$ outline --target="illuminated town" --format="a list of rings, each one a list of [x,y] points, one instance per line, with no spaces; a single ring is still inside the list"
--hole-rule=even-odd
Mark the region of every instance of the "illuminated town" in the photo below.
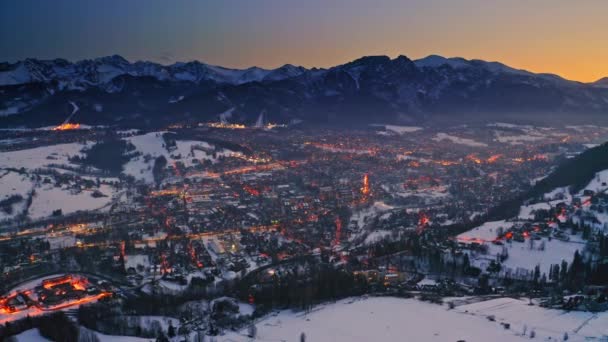
[[[604,229],[602,215],[592,215],[605,205],[603,192],[588,190],[578,196],[553,192],[547,202],[522,208],[517,220],[506,221],[497,210],[526,193],[562,161],[572,159],[608,138],[608,128],[576,126],[551,128],[495,123],[466,127],[367,126],[340,130],[299,127],[250,127],[226,124],[174,124],[161,131],[119,130],[64,124],[54,129],[11,131],[4,137],[16,143],[0,145],[4,159],[0,164],[3,181],[11,182],[2,203],[0,307],[0,323],[15,322],[56,312],[71,312],[83,324],[106,333],[116,333],[114,325],[91,322],[91,310],[102,312],[110,308],[175,317],[175,329],[182,326],[190,337],[201,331],[210,336],[248,329],[253,314],[262,316],[271,310],[292,305],[306,309],[327,299],[364,294],[418,297],[437,302],[444,297],[500,296],[522,290],[532,296],[541,277],[550,283],[555,264],[570,260],[582,238],[563,229],[569,224],[594,220],[594,229]],[[557,243],[565,252],[549,263],[517,262],[517,245],[550,248]],[[181,310],[185,299],[203,300],[208,307],[197,315]],[[554,308],[579,305],[565,297],[542,304]],[[315,281],[342,283],[341,291],[317,288]],[[163,303],[178,310],[171,313],[148,308],[144,303]],[[95,154],[98,149],[116,157],[98,159]],[[147,327],[137,336],[156,337]],[[220,306],[237,307],[219,315]],[[490,232],[474,233],[490,224]],[[519,287],[504,285],[507,278]]]
[[[163,1],[25,0],[0,2],[0,342],[608,342],[608,1],[352,0]]]

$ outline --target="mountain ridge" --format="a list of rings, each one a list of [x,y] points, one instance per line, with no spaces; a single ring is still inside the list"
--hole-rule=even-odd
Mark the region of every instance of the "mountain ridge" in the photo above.
[[[81,65],[106,63],[112,65],[131,65],[136,70],[128,70],[124,73],[135,72],[141,72],[137,74],[130,73],[137,76],[151,76],[151,72],[142,72],[144,68],[177,69],[187,66],[193,66],[197,65],[215,71],[219,74],[228,72],[243,73],[258,71],[265,74],[261,77],[254,77],[251,81],[262,81],[267,73],[289,68],[301,71],[326,70],[356,62],[360,60],[373,59],[389,61],[407,57],[403,54],[392,59],[386,55],[373,55],[363,56],[352,61],[327,68],[307,68],[287,63],[277,68],[265,68],[254,66],[243,68],[232,68],[203,62],[199,60],[182,61],[166,64],[143,60],[131,62],[120,55],[115,54],[91,59],[83,59],[72,62],[62,58],[48,59],[29,58],[12,63],[6,62],[0,62],[0,86],[28,83],[23,81],[19,83],[8,83],[4,81],[10,76],[2,74],[9,72],[11,68],[18,68],[24,64],[28,65],[37,64],[48,65],[54,63],[58,65]],[[593,82],[583,82],[567,79],[554,73],[537,73],[522,69],[517,69],[497,61],[488,61],[480,59],[467,59],[460,57],[444,57],[436,54],[432,54],[422,58],[411,60],[417,67],[437,67],[448,65],[454,68],[461,68],[470,67],[477,63],[487,67],[515,73],[544,76],[582,84],[594,85],[608,82],[608,76]],[[245,84],[248,80],[230,80]],[[32,78],[36,81],[44,80]]]
[[[481,116],[498,117],[504,113],[551,113],[603,115],[608,113],[608,88],[603,87],[603,82],[589,84],[567,80],[553,74],[538,74],[513,68],[501,63],[433,55],[414,61],[402,55],[392,59],[387,56],[364,56],[347,63],[324,69],[301,67],[287,64],[275,69],[252,67],[245,69],[231,69],[195,61],[174,63],[166,66],[156,63],[139,61],[131,63],[117,54],[73,63],[62,59],[44,60],[29,59],[11,64],[0,64],[0,126],[10,127],[18,125],[33,126],[55,123],[68,110],[67,103],[72,100],[87,114],[75,119],[91,124],[165,124],[173,121],[194,122],[219,120],[219,115],[231,109],[231,120],[241,123],[253,123],[264,111],[268,120],[279,123],[302,121],[317,123],[368,122],[379,119],[389,122],[418,122],[443,113],[470,113]]]

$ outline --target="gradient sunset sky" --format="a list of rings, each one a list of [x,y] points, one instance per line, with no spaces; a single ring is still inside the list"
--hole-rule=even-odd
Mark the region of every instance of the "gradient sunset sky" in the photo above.
[[[286,63],[311,67],[327,67],[343,63],[365,55],[388,55],[392,57],[402,54],[414,59],[434,54],[499,61],[511,66],[537,72],[552,72],[569,79],[588,82],[608,76],[608,0],[326,0],[40,0],[1,0],[0,5],[0,61],[14,61],[29,57],[79,59],[119,54],[130,60],[150,60],[167,64],[177,61],[197,60],[229,67],[277,67]]]

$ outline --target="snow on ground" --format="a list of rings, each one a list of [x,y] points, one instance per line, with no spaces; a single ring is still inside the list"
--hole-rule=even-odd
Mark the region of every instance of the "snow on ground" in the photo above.
[[[173,104],[173,103],[177,103],[183,100],[185,96],[181,95],[177,97],[171,97],[168,101],[168,103]]]
[[[79,167],[70,163],[69,158],[77,155],[82,156],[81,150],[87,147],[87,144],[75,143],[69,143],[8,152],[3,152],[0,161],[0,200],[5,199],[13,195],[21,195],[24,200],[14,204],[12,213],[0,212],[0,220],[11,219],[25,210],[25,203],[31,191],[36,190],[28,211],[29,218],[36,219],[50,216],[55,209],[62,209],[62,214],[67,214],[82,210],[95,210],[107,206],[118,193],[118,189],[106,184],[102,184],[98,187],[94,186],[90,189],[81,189],[77,182],[63,183],[60,187],[56,187],[55,177],[47,174],[39,176],[35,175],[35,169],[52,169],[62,174],[74,174],[61,167]],[[74,175],[83,179],[97,181],[97,177]],[[104,196],[96,197],[92,196],[94,190],[100,191]],[[119,179],[105,178],[101,177],[102,181],[112,180],[117,181]],[[7,169],[13,169],[24,170],[19,172],[12,171]]]
[[[394,207],[388,205],[383,202],[375,202],[372,206],[362,209],[354,213],[351,217],[351,224],[350,224],[355,231],[359,231],[372,219],[378,215],[384,212],[394,209]]]
[[[148,338],[126,336],[120,336],[106,335],[98,332],[94,332],[100,342],[146,342],[153,341],[156,339]],[[34,329],[27,330],[15,336],[17,338],[17,342],[36,342],[51,341],[41,336],[38,328]]]
[[[595,176],[590,182],[581,192],[585,190],[591,190],[595,192],[600,192],[605,190],[608,189],[608,170],[597,172]]]
[[[94,332],[100,342],[148,342],[156,340],[152,338],[144,338],[128,336],[124,336],[106,335],[98,332]]]
[[[411,160],[423,163],[429,163],[433,162],[431,159],[416,157],[410,155],[404,154],[398,154],[396,157],[397,161],[407,160]]]
[[[363,243],[365,245],[370,245],[372,244],[380,241],[386,237],[391,235],[391,231],[387,230],[376,230],[374,231],[369,233],[366,237]]]
[[[485,143],[480,142],[470,139],[466,138],[462,138],[444,133],[437,133],[433,140],[438,141],[442,141],[447,140],[453,143],[458,144],[465,145],[473,147],[485,147],[489,146]]]
[[[567,202],[568,203],[572,201],[572,197],[570,194],[569,187],[559,187],[545,194],[544,194],[543,198],[550,201],[555,200],[562,199],[562,200]]]
[[[597,340],[608,335],[608,312],[594,314],[589,312],[555,310],[542,308],[535,305],[528,305],[530,300],[509,298],[500,298],[456,307],[454,311],[476,317],[483,317],[494,316],[496,321],[511,324],[511,333],[522,333],[526,327],[528,337],[533,329],[536,335],[536,339],[543,341],[551,340],[562,341],[565,333],[567,333],[570,341],[581,341],[590,339]]]
[[[71,247],[76,245],[76,238],[74,235],[54,236],[46,235],[45,238],[49,243],[50,245],[50,249],[53,250]]]
[[[433,279],[428,278],[424,278],[418,282],[417,285],[420,286],[430,285],[433,286],[437,285],[437,281]]]
[[[536,265],[540,265],[540,271],[548,276],[550,268],[552,264],[559,264],[564,260],[570,263],[576,250],[583,251],[585,244],[583,240],[578,236],[570,236],[571,241],[562,241],[554,238],[550,241],[544,237],[542,240],[535,240],[533,248],[530,248],[530,244],[529,239],[522,243],[518,242],[505,243],[508,253],[508,258],[502,264],[504,268],[509,269],[513,272],[517,272],[518,269],[533,271]],[[489,248],[488,255],[490,259],[496,260],[496,255],[500,255],[503,246],[489,244]],[[485,269],[489,264],[489,260],[487,263],[482,262],[478,263]],[[544,251],[541,246],[544,242]]]
[[[305,334],[307,340],[316,342],[399,341],[465,341],[469,342],[488,341],[504,342],[530,340],[532,331],[538,341],[562,341],[566,333],[569,341],[575,342],[592,340],[603,341],[608,335],[608,312],[597,313],[548,309],[529,304],[531,300],[503,297],[459,305],[451,310],[445,305],[439,305],[412,299],[388,297],[361,297],[346,299],[317,306],[310,313],[287,311],[276,312],[256,321],[257,337],[253,339],[246,336],[246,327],[239,332],[226,331],[224,335],[217,336],[216,340],[222,342],[267,341],[290,341],[299,340],[301,333]],[[95,332],[101,342],[141,342],[151,340],[144,338],[107,335]],[[176,319],[157,316],[141,316],[142,325],[149,326],[153,320],[158,320],[165,331],[168,327],[168,320],[172,320],[175,327],[179,326]],[[17,335],[18,341],[45,341],[35,328]],[[240,307],[241,313],[252,309],[244,303],[247,308]],[[509,329],[505,328],[503,324],[510,324]]]
[[[19,334],[14,336],[16,338],[17,342],[38,342],[49,341],[51,340],[47,339],[40,335],[38,328],[33,328],[35,329],[30,329],[23,332]]]
[[[12,294],[17,292],[35,288],[36,286],[41,285],[44,280],[62,276],[66,274],[62,273],[58,273],[56,274],[50,275],[34,279],[35,280],[28,281],[17,286],[11,289],[8,293]]]
[[[138,318],[141,324],[140,326],[144,329],[151,330],[152,328],[152,324],[155,320],[160,324],[161,328],[166,332],[171,324],[176,328],[180,326],[179,319],[171,317],[161,316],[131,316]]]
[[[487,222],[480,226],[462,234],[458,235],[457,240],[464,242],[476,242],[484,244],[489,248],[487,254],[475,253],[471,253],[471,263],[476,266],[484,270],[489,266],[490,262],[494,260],[506,250],[508,254],[508,258],[502,262],[503,268],[501,273],[510,272],[511,276],[526,277],[531,275],[536,265],[539,265],[541,273],[549,274],[549,269],[552,264],[561,264],[562,260],[571,261],[576,250],[583,251],[585,243],[579,235],[570,235],[570,241],[564,241],[554,238],[550,240],[546,238],[539,240],[535,240],[531,243],[529,238],[522,242],[510,241],[512,242],[506,242],[502,245],[496,245],[491,242],[497,237],[498,228],[501,227],[506,231],[510,228],[510,224],[503,221],[496,221],[492,222]]]
[[[489,123],[485,126],[491,127],[508,128],[531,128],[531,126],[525,125],[520,125],[508,123],[498,122],[494,123]]]
[[[33,185],[32,181],[29,175],[25,174],[21,174],[16,172],[10,171],[0,171],[0,200],[4,200],[11,195],[16,194],[26,195],[31,189]]]
[[[498,230],[501,227],[506,230],[509,226],[504,219],[499,221],[494,221],[486,222],[480,226],[459,235],[457,237],[458,240],[469,241],[467,240],[484,241],[492,241],[496,239]]]
[[[526,220],[533,220],[535,216],[535,212],[538,210],[550,210],[552,206],[550,203],[544,202],[540,202],[542,203],[538,203],[527,205],[521,206],[518,218]],[[563,201],[559,201],[557,202],[561,202]]]
[[[505,135],[504,132],[499,132],[495,132],[497,142],[506,143],[513,145],[521,145],[527,143],[543,140],[546,136],[536,133],[525,134],[517,135]]]
[[[256,308],[252,305],[246,303],[240,302],[238,302],[239,310],[239,314],[242,315],[252,315],[255,309]]]
[[[384,126],[386,130],[394,132],[400,134],[406,133],[410,133],[422,130],[423,129],[422,127],[412,126],[406,126],[390,125],[386,125]]]
[[[514,224],[504,221],[487,222],[467,232],[458,235],[457,239],[461,242],[474,242],[485,244],[488,248],[487,254],[473,252],[469,253],[472,260],[472,264],[485,270],[492,260],[497,260],[498,256],[508,253],[508,258],[502,262],[502,273],[508,272],[517,277],[529,277],[538,264],[542,273],[548,274],[552,264],[560,264],[564,260],[570,263],[576,250],[582,252],[585,247],[585,242],[580,235],[573,235],[566,233],[570,239],[566,241],[555,238],[550,239],[546,237],[531,241],[529,237],[523,242],[512,241],[508,242],[504,241],[504,245],[498,245],[491,243],[497,236],[499,226],[506,232]],[[538,210],[548,210],[563,202],[570,204],[573,199],[568,187],[561,187],[547,193],[542,197],[548,202],[543,202],[521,206],[517,219],[534,220],[534,213]],[[608,170],[598,173],[585,189],[596,191],[602,191],[608,188],[605,184],[608,180]],[[608,222],[608,214],[588,211],[600,221],[599,228],[604,228],[604,222]],[[578,217],[573,217],[575,223]],[[567,219],[563,216],[562,221]]]
[[[447,310],[447,307],[418,301],[413,299],[405,299],[386,297],[346,299],[332,304],[321,305],[308,314],[285,311],[266,317],[257,323],[257,337],[254,341],[297,341],[303,331],[306,335],[306,340],[318,342],[330,341],[335,342],[380,341],[453,341],[464,340],[468,342],[487,341],[521,341],[522,337],[515,335],[513,331],[505,330],[498,323],[489,321],[484,317],[477,317]],[[218,339],[223,342],[234,341],[250,341],[252,340],[240,334],[230,332]]]
[[[106,197],[92,197],[93,192],[88,190],[78,191],[72,191],[66,187],[58,188],[51,184],[46,184],[36,188],[36,192],[32,204],[29,209],[29,214],[30,218],[35,219],[50,216],[54,210],[61,209],[64,215],[78,211],[101,209],[111,203],[112,197],[114,194],[114,189],[108,185],[102,184],[98,189]]]
[[[0,201],[6,200],[12,196],[17,195],[21,196],[22,200],[15,203],[10,206],[11,209],[7,211],[0,210],[0,221],[13,218],[23,212],[26,206],[26,200],[34,185],[34,183],[28,174],[22,174],[11,171],[0,171]]]
[[[232,118],[232,115],[235,109],[237,108],[234,107],[232,107],[227,110],[219,114],[219,116],[220,122],[225,124],[229,122],[227,121]]]
[[[65,306],[61,308],[57,308],[49,310],[42,310],[34,306],[35,307],[26,308],[16,312],[8,314],[4,314],[0,313],[0,325],[10,322],[25,318],[28,316],[34,316],[43,315],[51,311],[61,310],[62,311],[69,311],[78,308],[81,304],[80,300],[71,300],[60,304]],[[26,290],[31,290],[42,284],[43,280],[61,276],[64,274],[55,274],[52,275],[41,277],[24,283],[1,295],[9,296]],[[34,300],[38,300],[37,293],[34,291],[28,295]],[[97,298],[89,298],[92,302],[97,301]]]
[[[450,195],[447,186],[440,185],[442,186],[435,186],[413,190],[405,190],[393,193],[395,195],[401,197],[421,197],[425,199],[431,199],[444,198]]]
[[[152,169],[155,159],[161,155],[165,157],[170,164],[174,162],[182,162],[186,167],[194,165],[193,158],[199,161],[208,160],[214,163],[222,156],[226,157],[238,155],[238,153],[225,149],[217,152],[215,159],[212,154],[200,149],[211,151],[214,147],[206,142],[198,141],[188,141],[180,140],[176,141],[176,148],[170,152],[164,146],[163,134],[168,132],[153,132],[145,134],[124,138],[134,145],[137,151],[141,152],[141,156],[136,157],[132,159],[124,166],[123,173],[148,182],[153,182]],[[149,156],[152,158],[145,158]]]
[[[13,168],[18,169],[22,168],[29,169],[34,169],[46,167],[50,164],[70,164],[67,157],[79,155],[83,155],[79,152],[88,145],[79,143],[69,143],[67,144],[61,144],[7,152],[2,152],[2,158],[0,158],[0,168]]]
[[[145,269],[149,269],[151,265],[149,256],[148,255],[142,254],[129,254],[125,256],[125,265],[126,269],[133,268],[134,268],[136,271],[139,265]]]

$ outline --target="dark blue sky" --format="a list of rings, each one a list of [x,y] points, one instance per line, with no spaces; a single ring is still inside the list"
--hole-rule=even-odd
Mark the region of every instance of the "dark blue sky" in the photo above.
[[[570,78],[589,81],[608,75],[608,45],[605,38],[608,30],[608,0],[308,0],[304,1],[272,0],[1,0],[0,5],[0,61],[13,61],[27,57],[80,59],[120,53],[129,60],[144,59],[167,63],[197,59],[205,62],[235,67],[252,66],[275,67],[285,63],[325,67],[345,62],[364,55],[383,54],[394,56],[402,53],[414,59],[432,54],[501,61],[516,67],[537,71],[558,73]]]

